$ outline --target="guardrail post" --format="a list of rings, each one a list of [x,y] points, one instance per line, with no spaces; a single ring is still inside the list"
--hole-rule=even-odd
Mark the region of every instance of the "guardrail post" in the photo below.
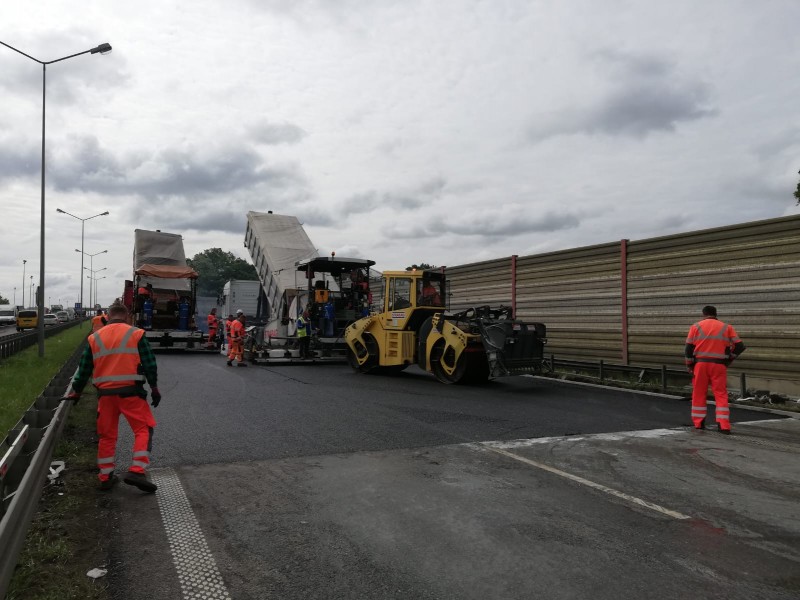
[[[601,384],[604,382],[605,378],[604,365],[604,361],[601,359],[599,362],[599,379]]]
[[[746,379],[746,375],[743,371],[740,375],[740,398],[744,398],[747,397]]]
[[[662,365],[661,368],[661,385],[662,393],[666,394],[667,390],[667,369],[666,365]]]

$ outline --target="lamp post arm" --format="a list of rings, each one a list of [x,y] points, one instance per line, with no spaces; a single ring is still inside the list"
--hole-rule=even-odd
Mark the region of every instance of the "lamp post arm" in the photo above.
[[[40,64],[46,64],[41,61],[25,53],[20,50],[1,41],[0,40],[0,44],[36,62]]]

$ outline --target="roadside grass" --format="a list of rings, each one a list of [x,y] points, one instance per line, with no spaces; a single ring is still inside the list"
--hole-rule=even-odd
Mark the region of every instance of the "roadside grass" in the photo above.
[[[72,408],[52,460],[65,460],[66,469],[54,483],[45,485],[37,512],[31,524],[5,600],[58,600],[71,599],[106,600],[110,598],[105,581],[88,579],[86,572],[96,566],[102,566],[107,560],[107,545],[113,521],[109,496],[100,496],[96,490],[96,448],[95,425],[97,398],[90,390],[86,390],[80,402]],[[86,327],[74,326],[57,335],[45,339],[45,356],[40,359],[36,345],[0,362],[0,438],[15,425],[79,346],[89,333]]]
[[[87,388],[78,404],[72,408],[53,458],[64,461],[66,468],[56,482],[45,487],[37,512],[32,522],[5,600],[109,600],[111,596],[106,578],[93,580],[85,574],[94,567],[107,568],[109,544],[114,524],[112,495],[97,491],[96,468],[96,442],[95,423],[98,397]]]
[[[38,355],[38,346],[32,346],[0,362],[0,440],[7,434],[8,430],[20,420],[26,411],[81,343],[88,335],[89,330],[79,325],[70,328],[59,334],[45,339],[45,355],[42,359]]]

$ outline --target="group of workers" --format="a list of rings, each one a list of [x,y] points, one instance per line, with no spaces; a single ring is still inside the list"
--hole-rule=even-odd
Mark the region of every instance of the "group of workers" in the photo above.
[[[236,316],[229,314],[224,324],[225,328],[225,338],[228,342],[227,365],[232,367],[234,359],[238,366],[244,367],[248,365],[243,360],[244,340],[246,332],[245,324],[246,318],[243,311],[240,309],[236,311]],[[217,309],[213,307],[207,317],[208,330],[208,339],[207,348],[211,349],[216,347],[217,336],[219,331],[220,323],[216,313]]]

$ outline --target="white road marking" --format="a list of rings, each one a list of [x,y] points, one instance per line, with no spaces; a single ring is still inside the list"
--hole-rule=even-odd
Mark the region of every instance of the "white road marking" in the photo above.
[[[662,429],[579,436],[570,436],[513,440],[508,442],[498,441],[491,441],[467,444],[469,446],[493,452],[570,480],[580,484],[616,497],[628,502],[679,520],[686,520],[692,517],[581,477],[508,451],[507,448],[523,448],[545,443],[571,441],[591,440],[612,441],[628,438],[659,438],[687,431],[683,429]]]
[[[178,477],[172,469],[167,468],[152,471],[152,480],[159,486],[156,495],[174,563],[180,583],[184,599],[211,600],[229,600],[230,596],[227,590],[218,568]]]

